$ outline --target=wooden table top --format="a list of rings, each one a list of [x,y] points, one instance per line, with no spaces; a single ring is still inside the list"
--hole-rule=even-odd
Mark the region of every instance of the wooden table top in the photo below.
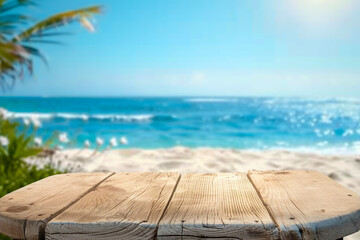
[[[360,230],[360,198],[357,194],[342,186],[326,176],[314,171],[269,171],[263,172],[251,171],[247,173],[202,173],[184,174],[163,172],[111,173],[78,173],[55,175],[39,181],[11,193],[0,199],[0,232],[16,239],[166,239],[198,239],[202,238],[237,239],[338,239]]]

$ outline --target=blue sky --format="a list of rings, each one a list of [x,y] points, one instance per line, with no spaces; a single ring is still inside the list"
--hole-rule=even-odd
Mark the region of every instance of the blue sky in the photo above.
[[[75,34],[61,38],[63,46],[41,45],[43,50],[49,61],[49,69],[40,62],[36,62],[35,77],[19,83],[5,95],[22,96],[218,96],[304,96],[327,97],[360,97],[360,5],[358,0],[276,0],[270,1],[250,0],[83,0],[53,0],[39,2],[39,7],[25,10],[40,19],[56,12],[99,4],[104,6],[104,13],[95,18],[96,33],[90,33],[76,24],[63,29]]]

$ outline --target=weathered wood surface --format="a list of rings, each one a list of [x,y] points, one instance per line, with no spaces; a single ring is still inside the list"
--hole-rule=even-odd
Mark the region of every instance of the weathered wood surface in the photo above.
[[[331,179],[319,173],[310,171],[280,171],[260,172],[252,171],[247,174],[243,173],[186,174],[181,177],[179,173],[85,173],[56,175],[27,186],[7,195],[0,199],[0,232],[16,239],[45,239],[68,239],[204,239],[311,239],[328,240],[340,238],[360,230],[360,197],[355,193],[338,184]]]
[[[46,239],[154,239],[156,235],[157,227],[159,221],[170,199],[180,175],[176,173],[118,173],[109,178],[101,184],[98,187],[48,223],[46,230]]]
[[[75,173],[73,174],[64,174],[52,176],[29,185],[7,195],[0,199],[0,232],[15,239],[44,239],[44,229],[48,221],[78,200],[102,181],[108,177],[113,173]]]
[[[249,177],[257,189],[264,203],[273,217],[280,230],[281,239],[337,239],[352,234],[360,229],[360,197],[355,193],[337,183],[331,179],[317,172],[309,171],[270,171],[266,172],[249,172]]]
[[[217,238],[252,239],[272,239],[277,237],[277,229],[263,204],[258,196],[256,191],[248,179],[245,173],[224,173],[210,174],[206,173],[202,174],[187,174],[182,176],[174,195],[160,223],[158,231],[158,239],[178,239]]]

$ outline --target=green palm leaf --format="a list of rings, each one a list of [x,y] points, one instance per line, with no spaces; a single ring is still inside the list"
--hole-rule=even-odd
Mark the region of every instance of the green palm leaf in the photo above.
[[[33,72],[33,57],[38,57],[46,63],[46,60],[40,50],[32,46],[33,43],[44,43],[59,44],[59,41],[49,40],[46,38],[69,34],[65,33],[54,32],[54,29],[77,21],[84,27],[91,31],[95,30],[89,20],[93,15],[101,12],[101,7],[95,6],[69,11],[57,14],[35,24],[23,31],[19,30],[25,26],[32,22],[32,18],[24,14],[14,13],[14,10],[21,7],[31,5],[35,5],[34,1],[28,0],[0,0],[0,86],[4,89],[10,88],[15,84],[16,80],[22,79],[27,73],[31,75]]]
[[[27,39],[31,38],[33,36],[41,36],[42,33],[46,31],[52,30],[57,27],[66,25],[74,21],[78,21],[82,23],[94,14],[101,13],[101,7],[97,6],[93,6],[95,7],[90,7],[77,10],[69,11],[63,13],[57,14],[42,21],[38,23],[26,30],[21,33],[16,37],[11,40],[14,42],[18,42]],[[90,26],[84,26],[89,29],[90,29]]]

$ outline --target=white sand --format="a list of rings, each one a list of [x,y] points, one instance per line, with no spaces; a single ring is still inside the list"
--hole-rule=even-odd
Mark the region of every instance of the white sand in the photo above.
[[[304,169],[315,170],[327,175],[347,187],[360,194],[360,156],[353,156],[345,155],[341,156],[329,155],[321,155],[313,153],[301,153],[282,150],[266,151],[247,151],[231,149],[209,148],[199,148],[193,149],[182,147],[175,147],[168,149],[159,149],[151,150],[135,149],[109,150],[101,152],[95,152],[92,150],[81,150],[77,149],[60,151],[55,154],[53,158],[54,162],[61,161],[63,167],[73,167],[73,171],[114,171],[118,172],[135,171],[177,171],[182,173],[191,172],[246,172],[249,170],[273,170],[296,169]]]
[[[160,149],[150,150],[136,149],[110,150],[99,153],[92,150],[82,150],[76,149],[57,152],[53,157],[54,162],[61,161],[61,165],[67,167],[73,167],[72,171],[114,171],[118,172],[135,171],[175,171],[183,173],[188,172],[246,172],[253,169],[258,170],[308,169],[309,170],[315,170],[327,175],[346,187],[348,187],[360,195],[360,156],[356,156],[344,155],[340,156],[330,155],[323,155],[312,153],[301,153],[282,150],[262,151],[247,151],[231,149],[209,148],[199,148],[193,149],[182,147],[175,147],[170,149]],[[356,234],[345,238],[349,240],[360,239],[360,231]]]

